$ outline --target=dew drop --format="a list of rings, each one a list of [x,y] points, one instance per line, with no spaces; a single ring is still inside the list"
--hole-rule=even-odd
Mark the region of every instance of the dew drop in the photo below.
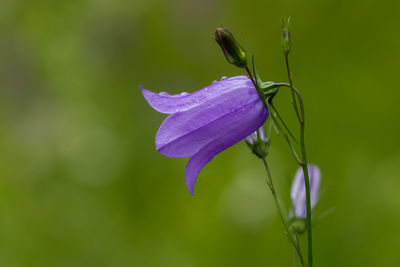
[[[226,75],[225,77],[224,75],[222,78],[221,76],[221,81],[227,79]]]
[[[211,83],[214,84],[218,82],[219,81],[215,80]]]
[[[183,96],[189,95],[189,93],[185,92],[183,92],[178,95]]]

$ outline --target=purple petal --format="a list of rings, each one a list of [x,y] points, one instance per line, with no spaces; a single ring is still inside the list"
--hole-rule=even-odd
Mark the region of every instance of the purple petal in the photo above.
[[[304,218],[307,216],[306,205],[306,196],[305,187],[304,176],[302,168],[299,168],[296,173],[292,186],[291,191],[291,196],[295,212],[296,217],[300,218]],[[309,164],[308,169],[310,181],[310,187],[311,209],[314,208],[318,200],[319,196],[319,192],[321,176],[319,168],[315,165]]]
[[[213,140],[199,150],[187,163],[185,171],[185,177],[187,186],[192,196],[195,182],[199,173],[205,164],[207,164],[214,156],[238,142],[242,140],[251,133],[255,131],[262,126],[268,117],[268,113],[261,101],[255,100],[255,101],[231,113],[219,120],[218,123],[214,127],[218,129],[213,137]]]
[[[236,76],[216,83],[202,89],[191,94],[184,93],[176,95],[169,95],[166,93],[160,93],[158,94],[145,89],[141,85],[140,87],[143,95],[152,108],[161,113],[170,114],[180,112],[182,112],[209,101],[223,92],[234,90],[236,82],[242,83],[250,80],[245,76]]]
[[[194,155],[204,146],[220,136],[226,127],[244,127],[254,118],[246,118],[241,116],[242,108],[249,106],[259,105],[263,107],[256,90],[248,78],[242,78],[238,79],[227,79],[212,85],[203,94],[207,96],[208,100],[184,112],[175,113],[171,115],[164,121],[159,130],[156,137],[156,147],[159,152],[169,157],[186,157]]]

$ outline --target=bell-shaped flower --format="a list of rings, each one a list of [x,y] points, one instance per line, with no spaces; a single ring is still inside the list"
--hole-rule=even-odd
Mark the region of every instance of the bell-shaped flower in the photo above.
[[[222,80],[193,93],[184,93],[176,95],[170,95],[166,93],[154,93],[141,87],[143,95],[152,108],[161,113],[170,114],[162,124],[156,136],[156,149],[162,154],[169,157],[191,157],[186,166],[185,173],[186,185],[193,196],[194,184],[201,169],[216,155],[242,140],[262,126],[268,117],[268,113],[250,79],[245,76],[237,76]]]
[[[306,218],[307,214],[306,201],[306,196],[304,176],[302,168],[299,168],[296,173],[293,182],[291,189],[291,193],[290,193],[294,209],[294,213],[297,218]],[[317,203],[319,198],[320,183],[321,179],[321,174],[319,169],[316,165],[308,164],[308,169],[310,185],[310,191],[311,209],[313,209]]]

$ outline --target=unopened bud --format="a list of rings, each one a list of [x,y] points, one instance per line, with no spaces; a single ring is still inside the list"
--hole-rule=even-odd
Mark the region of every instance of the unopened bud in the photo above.
[[[260,158],[264,158],[268,153],[269,143],[269,138],[266,137],[265,128],[266,127],[262,126],[256,131],[252,133],[252,134],[245,138],[245,142],[253,154]]]
[[[217,42],[221,48],[228,62],[240,68],[245,68],[247,65],[246,53],[242,47],[240,45],[235,39],[232,33],[226,28],[217,28],[216,32],[215,33],[215,38]]]
[[[306,194],[304,176],[303,169],[299,168],[296,173],[292,185],[290,195],[293,203],[294,213],[295,217],[300,218],[306,218],[307,216]],[[317,166],[312,164],[308,164],[308,169],[309,177],[311,209],[313,209],[318,202],[320,186],[321,179],[321,175],[320,170]]]
[[[290,27],[290,17],[285,18],[284,16],[282,19],[281,17],[282,31],[282,35],[281,46],[283,51],[285,55],[288,55],[291,49]]]

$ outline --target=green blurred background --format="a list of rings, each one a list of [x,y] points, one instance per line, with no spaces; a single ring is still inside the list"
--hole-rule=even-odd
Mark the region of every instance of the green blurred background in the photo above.
[[[400,232],[400,145],[398,72],[400,36],[399,1],[261,1],[175,0],[167,1],[137,0],[37,1],[1,0],[0,8],[0,266],[292,266],[292,253],[266,184],[262,164],[240,143],[219,155],[201,171],[193,198],[187,191],[184,180],[185,159],[168,159],[155,151],[154,136],[165,116],[151,109],[140,94],[139,83],[150,90],[177,93],[183,91],[193,92],[224,76],[244,74],[227,63],[218,46],[211,38],[216,26],[228,26],[242,43],[247,37],[263,80],[286,81],[283,57],[280,50],[280,16],[292,16],[293,47],[291,57],[293,80],[305,98],[307,122],[306,136],[309,159],[321,167],[323,195],[315,211],[317,215],[333,209],[333,213],[317,224],[314,231],[315,266],[400,266],[399,242]],[[272,172],[283,201],[289,206],[289,187],[297,167],[283,138],[274,136],[269,160]],[[276,102],[284,117],[294,125],[287,92],[281,92]]]

